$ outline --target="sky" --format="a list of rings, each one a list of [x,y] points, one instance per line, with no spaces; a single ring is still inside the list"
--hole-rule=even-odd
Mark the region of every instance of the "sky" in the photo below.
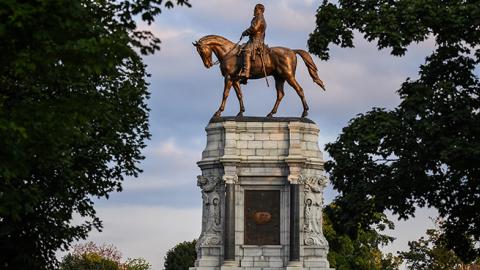
[[[124,183],[122,192],[111,194],[110,199],[96,201],[97,214],[103,221],[103,232],[91,232],[88,240],[99,244],[106,243],[115,245],[122,252],[124,257],[143,257],[153,265],[153,269],[163,269],[164,254],[177,243],[198,238],[201,228],[201,194],[195,179],[201,172],[196,164],[206,143],[205,126],[220,104],[224,83],[217,65],[210,69],[205,68],[192,43],[205,35],[214,34],[223,36],[234,42],[238,41],[240,35],[249,25],[256,1],[222,0],[191,0],[192,8],[180,7],[163,11],[152,25],[140,24],[141,29],[149,30],[162,40],[161,50],[152,56],[144,57],[150,77],[150,126],[152,138],[143,152],[146,158],[139,166],[145,171],[137,179],[129,178]],[[400,101],[396,91],[407,77],[416,78],[419,66],[434,49],[434,44],[431,40],[411,46],[405,56],[400,58],[392,56],[388,50],[378,51],[375,44],[366,42],[358,32],[355,37],[355,48],[330,47],[330,61],[322,61],[313,55],[320,77],[325,83],[327,91],[323,91],[312,81],[304,64],[299,60],[297,70],[297,79],[303,88],[310,107],[309,116],[320,128],[319,144],[322,150],[326,143],[335,141],[341,130],[356,114],[368,112],[372,107],[394,108]],[[265,41],[270,47],[279,46],[307,50],[307,40],[315,25],[315,13],[321,1],[305,0],[264,0],[267,28]],[[396,222],[397,229],[388,233],[398,238],[393,244],[384,248],[388,253],[407,248],[407,242],[418,238],[425,233],[425,228],[434,226],[429,217],[435,217],[436,211],[429,209],[418,210],[416,217],[405,222]],[[267,87],[264,80],[252,80],[242,88],[247,116],[265,116],[272,108],[277,94],[273,86]],[[301,101],[290,86],[285,86],[285,97],[280,105],[277,116],[300,116],[302,112]],[[236,115],[240,106],[233,92],[229,98],[223,116]],[[329,185],[324,195],[327,203],[337,195]]]

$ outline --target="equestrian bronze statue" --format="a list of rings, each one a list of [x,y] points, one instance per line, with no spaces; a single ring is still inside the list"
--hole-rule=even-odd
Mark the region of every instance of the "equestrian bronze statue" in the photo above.
[[[282,47],[275,47],[267,48],[263,43],[266,24],[261,27],[264,31],[255,32],[251,29],[256,27],[259,20],[264,22],[263,15],[264,10],[263,6],[257,5],[255,9],[251,27],[244,31],[242,36],[249,35],[251,40],[245,45],[239,45],[223,37],[216,35],[208,35],[201,38],[193,44],[196,48],[206,68],[211,68],[214,64],[212,60],[212,53],[216,56],[220,65],[220,69],[224,79],[224,85],[223,98],[219,109],[215,112],[214,116],[219,117],[224,110],[231,86],[235,89],[240,106],[240,110],[237,116],[243,116],[243,112],[245,111],[240,83],[244,82],[248,79],[257,79],[272,76],[274,77],[277,94],[277,98],[273,108],[267,117],[272,117],[277,111],[279,105],[284,95],[284,85],[285,81],[294,88],[301,99],[303,106],[303,110],[302,117],[307,117],[309,108],[306,101],[303,90],[295,78],[295,74],[297,62],[296,54],[300,55],[307,67],[310,75],[315,83],[325,90],[325,86],[317,73],[317,68],[309,53],[303,50],[298,49],[294,50]],[[260,32],[261,39],[255,39]],[[261,40],[261,46],[258,46],[258,40]]]

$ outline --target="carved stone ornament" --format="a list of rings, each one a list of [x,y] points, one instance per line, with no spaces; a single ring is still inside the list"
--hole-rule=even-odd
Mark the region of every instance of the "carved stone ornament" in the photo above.
[[[234,175],[223,175],[223,181],[224,181],[229,184],[236,184],[238,181],[238,177],[235,173]]]
[[[308,246],[322,246],[329,245],[323,234],[322,227],[322,222],[323,190],[327,183],[327,179],[324,175],[318,176],[307,176],[301,175],[300,179],[300,183],[304,185],[304,226],[303,230],[305,234],[304,244]]]
[[[197,184],[202,190],[203,207],[202,216],[202,232],[197,243],[197,248],[204,246],[208,246],[221,244],[221,200],[219,193],[219,183],[221,182],[221,178],[217,176],[203,176],[201,175],[197,177]]]

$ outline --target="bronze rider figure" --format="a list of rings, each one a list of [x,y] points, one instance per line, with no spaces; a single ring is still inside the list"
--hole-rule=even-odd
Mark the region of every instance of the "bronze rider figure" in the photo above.
[[[254,16],[252,20],[249,28],[242,32],[242,36],[249,36],[249,40],[243,48],[243,67],[238,75],[241,79],[240,83],[245,84],[250,76],[250,71],[251,61],[255,61],[255,57],[257,50],[262,50],[264,46],[265,33],[266,29],[266,22],[263,15],[265,8],[263,4],[257,4],[254,9]]]

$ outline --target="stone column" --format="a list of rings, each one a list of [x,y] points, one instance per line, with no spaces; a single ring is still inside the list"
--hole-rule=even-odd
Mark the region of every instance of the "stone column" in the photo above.
[[[289,154],[285,159],[285,161],[288,165],[289,170],[288,181],[290,184],[290,247],[288,269],[301,269],[300,254],[300,216],[299,181],[303,163],[305,164],[305,158],[302,152],[301,130],[302,124],[298,122],[291,122],[288,124],[289,136]]]
[[[290,253],[289,262],[300,262],[300,238],[299,201],[299,187],[298,183],[291,183],[290,186]]]
[[[227,183],[226,186],[225,212],[225,219],[224,240],[225,238],[224,245],[224,260],[226,264],[232,264],[231,261],[235,261],[235,183]]]

